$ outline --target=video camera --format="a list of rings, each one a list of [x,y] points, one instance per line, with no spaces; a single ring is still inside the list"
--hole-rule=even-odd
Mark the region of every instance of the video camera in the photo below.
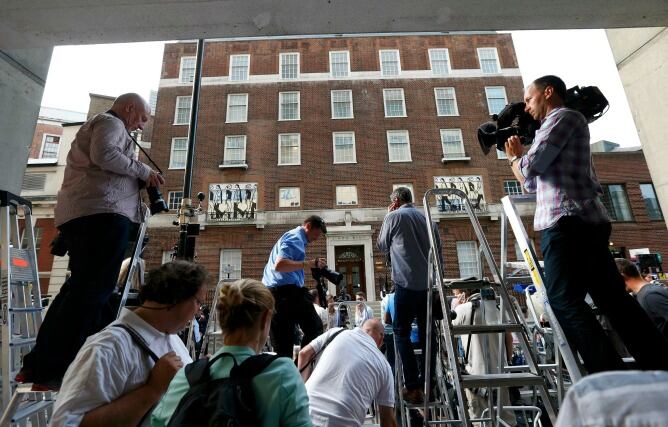
[[[505,151],[505,143],[508,138],[515,135],[519,136],[523,145],[532,145],[536,132],[542,124],[533,118],[530,114],[525,112],[525,102],[517,102],[506,105],[499,114],[492,115],[492,121],[484,123],[478,128],[477,134],[479,143],[483,152],[486,156],[495,144],[498,150]],[[564,101],[565,106],[581,113],[591,123],[601,117],[607,110],[609,103],[597,86],[582,87],[576,86],[567,90],[566,97]]]

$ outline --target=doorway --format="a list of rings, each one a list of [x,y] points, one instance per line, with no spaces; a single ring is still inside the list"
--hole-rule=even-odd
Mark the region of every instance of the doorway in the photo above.
[[[344,277],[341,286],[349,297],[354,300],[355,293],[359,291],[366,291],[366,280],[364,256],[364,245],[358,245],[356,246],[339,246],[335,247],[336,271],[340,272]]]

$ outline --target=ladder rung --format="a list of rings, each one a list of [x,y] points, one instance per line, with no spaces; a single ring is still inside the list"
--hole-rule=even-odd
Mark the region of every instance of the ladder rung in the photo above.
[[[54,400],[42,400],[40,401],[27,403],[22,403],[23,406],[18,409],[14,414],[10,422],[17,422],[35,413],[40,411],[45,410],[54,403]]]
[[[509,262],[506,262],[506,267],[511,268],[519,269],[523,269],[526,270],[527,266],[525,262],[523,261],[513,261]],[[540,266],[543,268],[544,264],[542,260],[538,262]]]
[[[26,338],[20,338],[14,337],[9,344],[11,348],[12,347],[20,347],[34,344],[36,341],[36,337]]]
[[[444,280],[444,287],[452,289],[476,289],[485,288],[496,285],[498,284],[483,280]]]
[[[529,386],[539,386],[545,384],[542,376],[529,373],[507,373],[505,374],[469,375],[462,375],[461,380],[462,387],[469,388],[491,387],[489,388],[502,387]]]
[[[427,407],[432,409],[439,408],[446,408],[447,406],[448,405],[441,403],[443,402],[436,401],[434,402],[429,402],[427,403]],[[408,409],[420,409],[425,407],[424,403],[415,404],[407,403],[404,400],[404,406]]]
[[[10,312],[23,312],[27,313],[34,312],[38,312],[42,311],[42,308],[38,307],[28,307],[20,308],[12,307],[7,309]]]
[[[491,325],[459,325],[453,326],[453,334],[457,335],[480,334],[491,333],[514,332],[522,332],[522,326],[517,324],[493,324]]]

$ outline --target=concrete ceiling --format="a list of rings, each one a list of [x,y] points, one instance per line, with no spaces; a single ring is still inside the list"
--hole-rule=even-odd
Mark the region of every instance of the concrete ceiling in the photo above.
[[[0,49],[18,49],[61,45],[247,36],[295,35],[305,34],[422,31],[502,30],[641,27],[668,26],[668,8],[666,0],[458,0],[209,0],[0,0]]]

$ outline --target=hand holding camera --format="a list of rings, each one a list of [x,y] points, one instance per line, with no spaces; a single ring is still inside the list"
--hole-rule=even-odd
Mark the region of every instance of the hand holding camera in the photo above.
[[[161,174],[155,171],[156,170],[151,170],[149,174],[148,178],[146,182],[146,187],[154,187],[158,188],[165,183],[165,181]]]

